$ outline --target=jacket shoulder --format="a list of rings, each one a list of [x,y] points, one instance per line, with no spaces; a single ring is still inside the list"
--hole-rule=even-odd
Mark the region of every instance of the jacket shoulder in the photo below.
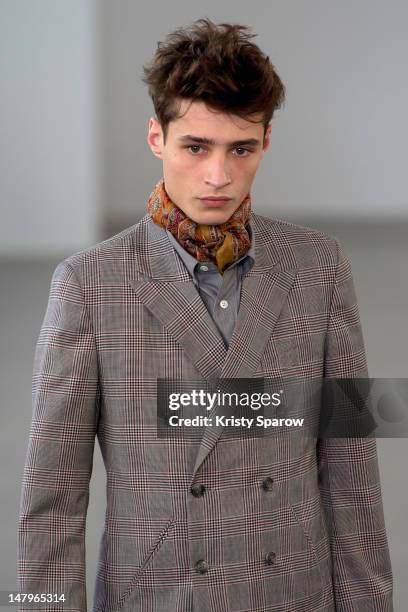
[[[340,242],[335,236],[315,228],[293,223],[285,220],[267,217],[263,215],[255,214],[254,223],[261,240],[274,246],[282,251],[284,260],[298,268],[308,268],[321,265],[333,267],[337,265],[342,248]]]
[[[147,214],[140,221],[101,241],[95,244],[77,251],[59,262],[56,269],[59,270],[68,269],[79,274],[89,267],[95,271],[95,266],[105,265],[110,266],[115,266],[114,262],[123,264],[127,259],[132,260],[138,244],[142,244],[146,230]]]

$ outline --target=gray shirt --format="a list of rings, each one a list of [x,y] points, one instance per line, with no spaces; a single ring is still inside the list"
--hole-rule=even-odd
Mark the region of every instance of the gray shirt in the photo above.
[[[251,246],[246,254],[227,268],[221,276],[214,262],[200,262],[187,251],[180,244],[170,231],[166,230],[172,244],[185,265],[203,301],[222,336],[227,347],[231,339],[236,323],[239,308],[242,279],[246,272],[254,265],[255,260],[254,235],[251,227],[249,224],[249,233],[251,240]]]

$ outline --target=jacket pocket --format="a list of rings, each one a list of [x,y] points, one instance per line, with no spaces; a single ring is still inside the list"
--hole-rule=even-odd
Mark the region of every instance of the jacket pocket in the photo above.
[[[142,577],[147,568],[165,541],[170,531],[176,523],[176,519],[169,519],[168,521],[158,536],[156,540],[146,552],[142,560],[140,565],[135,574],[118,601],[111,605],[105,607],[99,608],[100,612],[115,612],[119,611],[128,599],[135,587]]]
[[[302,502],[303,511],[296,510],[293,505],[289,503],[290,509],[298,525],[301,529],[313,557],[320,576],[321,586],[323,591],[331,581],[330,568],[331,564],[330,547],[326,528],[323,517],[321,504],[318,500],[313,498]],[[309,526],[306,526],[304,516],[308,518],[307,522]],[[318,503],[318,510],[314,507]]]

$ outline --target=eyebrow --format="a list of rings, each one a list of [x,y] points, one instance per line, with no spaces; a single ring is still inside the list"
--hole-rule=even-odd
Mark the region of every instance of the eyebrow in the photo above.
[[[194,142],[200,144],[213,145],[218,144],[212,139],[190,135],[185,135],[178,138],[179,142]],[[261,144],[260,140],[253,138],[249,138],[251,139],[239,140],[227,143],[226,142],[227,146],[234,146],[236,147],[244,145],[250,145],[255,146]]]

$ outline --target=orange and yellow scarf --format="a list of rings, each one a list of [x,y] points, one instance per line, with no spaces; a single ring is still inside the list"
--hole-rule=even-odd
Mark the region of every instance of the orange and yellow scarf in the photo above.
[[[251,212],[251,197],[249,192],[237,209],[225,223],[214,225],[199,224],[190,219],[177,205],[172,202],[166,191],[163,178],[161,178],[148,198],[147,209],[154,222],[168,230],[172,233],[184,249],[201,262],[214,262],[221,274],[232,263],[238,260],[249,250],[251,242],[247,227]]]

